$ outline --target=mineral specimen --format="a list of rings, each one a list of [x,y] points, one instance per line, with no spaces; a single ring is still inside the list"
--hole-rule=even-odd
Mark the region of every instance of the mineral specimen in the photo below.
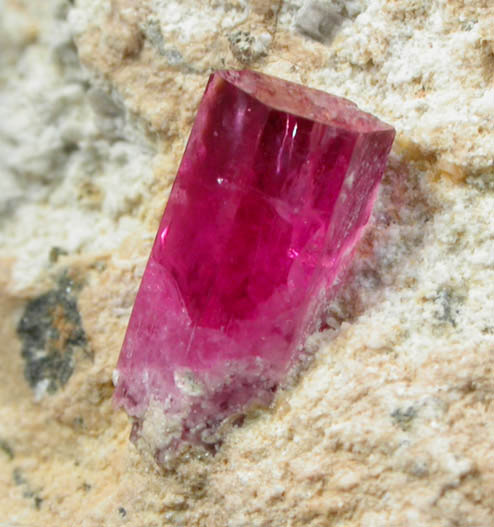
[[[140,286],[117,367],[115,400],[134,420],[133,437],[149,442],[161,461],[186,442],[205,445],[218,442],[218,426],[228,417],[239,414],[252,404],[268,404],[301,353],[306,336],[316,327],[319,314],[335,290],[335,284],[349,260],[367,222],[394,137],[394,129],[344,99],[252,71],[218,71],[209,80]]]

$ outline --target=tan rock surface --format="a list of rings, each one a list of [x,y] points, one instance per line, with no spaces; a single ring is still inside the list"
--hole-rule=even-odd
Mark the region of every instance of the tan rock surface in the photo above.
[[[5,0],[0,1],[0,352],[0,524],[26,526],[189,526],[488,527],[494,524],[494,220],[494,49],[494,8],[489,0],[312,0],[250,1],[92,0],[84,2]],[[233,430],[216,456],[194,453],[181,459],[173,471],[160,472],[127,441],[130,427],[126,416],[111,409],[112,373],[149,248],[209,72],[216,68],[248,66],[348,97],[397,127],[398,135],[374,215],[347,287],[328,312],[326,330],[308,339],[313,361],[293,385],[280,392],[273,407],[249,416],[242,426]]]

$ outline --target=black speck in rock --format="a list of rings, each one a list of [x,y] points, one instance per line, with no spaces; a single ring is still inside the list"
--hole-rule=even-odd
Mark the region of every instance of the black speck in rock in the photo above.
[[[64,275],[59,279],[56,287],[28,302],[17,328],[18,335],[22,342],[21,354],[25,362],[24,375],[27,381],[33,390],[43,393],[52,393],[65,385],[73,373],[78,351],[88,356],[87,345],[87,339],[78,309],[76,296],[78,288],[71,279]]]
[[[62,248],[57,246],[53,246],[50,250],[49,255],[49,259],[50,263],[56,263],[60,257],[61,256],[67,255],[69,253],[64,249]]]
[[[441,322],[451,324],[451,326],[456,327],[457,323],[457,318],[460,311],[459,307],[463,301],[463,297],[450,288],[441,288],[437,293],[437,295],[434,300],[437,307],[435,314],[435,318]]]
[[[404,431],[408,430],[411,426],[412,421],[413,421],[417,414],[416,409],[412,406],[405,408],[397,408],[391,413],[391,417],[394,423],[398,426]]]
[[[8,458],[9,460],[13,460],[15,456],[14,451],[10,443],[3,439],[0,439],[0,451],[4,453]]]
[[[17,485],[21,485],[25,483],[26,483],[26,481],[23,476],[22,473],[21,469],[17,467],[17,468],[14,469],[12,474],[14,482]]]
[[[36,510],[40,510],[42,504],[44,500],[40,496],[40,489],[34,489],[24,475],[22,471],[19,467],[15,467],[13,471],[12,475],[15,485],[22,487],[22,496],[27,499],[33,500],[33,505]]]

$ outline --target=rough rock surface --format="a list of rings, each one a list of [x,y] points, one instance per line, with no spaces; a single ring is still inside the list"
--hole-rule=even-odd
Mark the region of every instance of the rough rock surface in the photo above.
[[[494,256],[494,121],[494,9],[490,0],[305,0],[260,1],[69,0],[0,0],[0,329],[2,364],[0,375],[0,520],[14,525],[149,526],[255,526],[488,527],[494,515]],[[352,272],[354,277],[328,311],[326,330],[311,337],[306,347],[314,356],[306,371],[280,394],[271,408],[258,410],[232,431],[216,456],[190,451],[170,470],[161,473],[128,442],[128,418],[111,408],[112,374],[139,279],[208,74],[214,69],[247,66],[344,96],[397,127],[398,137],[369,229]]]

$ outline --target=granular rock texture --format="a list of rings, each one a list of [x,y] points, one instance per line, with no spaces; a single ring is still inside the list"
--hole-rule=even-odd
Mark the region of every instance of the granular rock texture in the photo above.
[[[0,374],[0,521],[16,525],[262,526],[366,526],[487,527],[494,514],[493,410],[494,310],[494,169],[491,158],[494,151],[494,15],[491,1],[382,0],[246,2],[141,0],[44,1],[4,0],[0,3],[0,328],[2,363]],[[305,347],[313,359],[268,409],[260,408],[233,424],[216,456],[190,450],[168,471],[160,472],[127,441],[131,426],[124,414],[111,409],[112,375],[139,281],[207,76],[212,70],[245,66],[344,96],[393,125],[398,134],[371,223],[352,270],[352,279],[327,311],[325,330],[310,337]],[[73,359],[57,379],[54,389],[33,390],[25,376],[28,341],[31,360],[55,349]],[[32,305],[51,298],[37,320],[32,318]],[[63,297],[61,277],[77,286]],[[41,328],[36,356],[36,334],[28,328]],[[26,313],[36,324],[25,326]]]

